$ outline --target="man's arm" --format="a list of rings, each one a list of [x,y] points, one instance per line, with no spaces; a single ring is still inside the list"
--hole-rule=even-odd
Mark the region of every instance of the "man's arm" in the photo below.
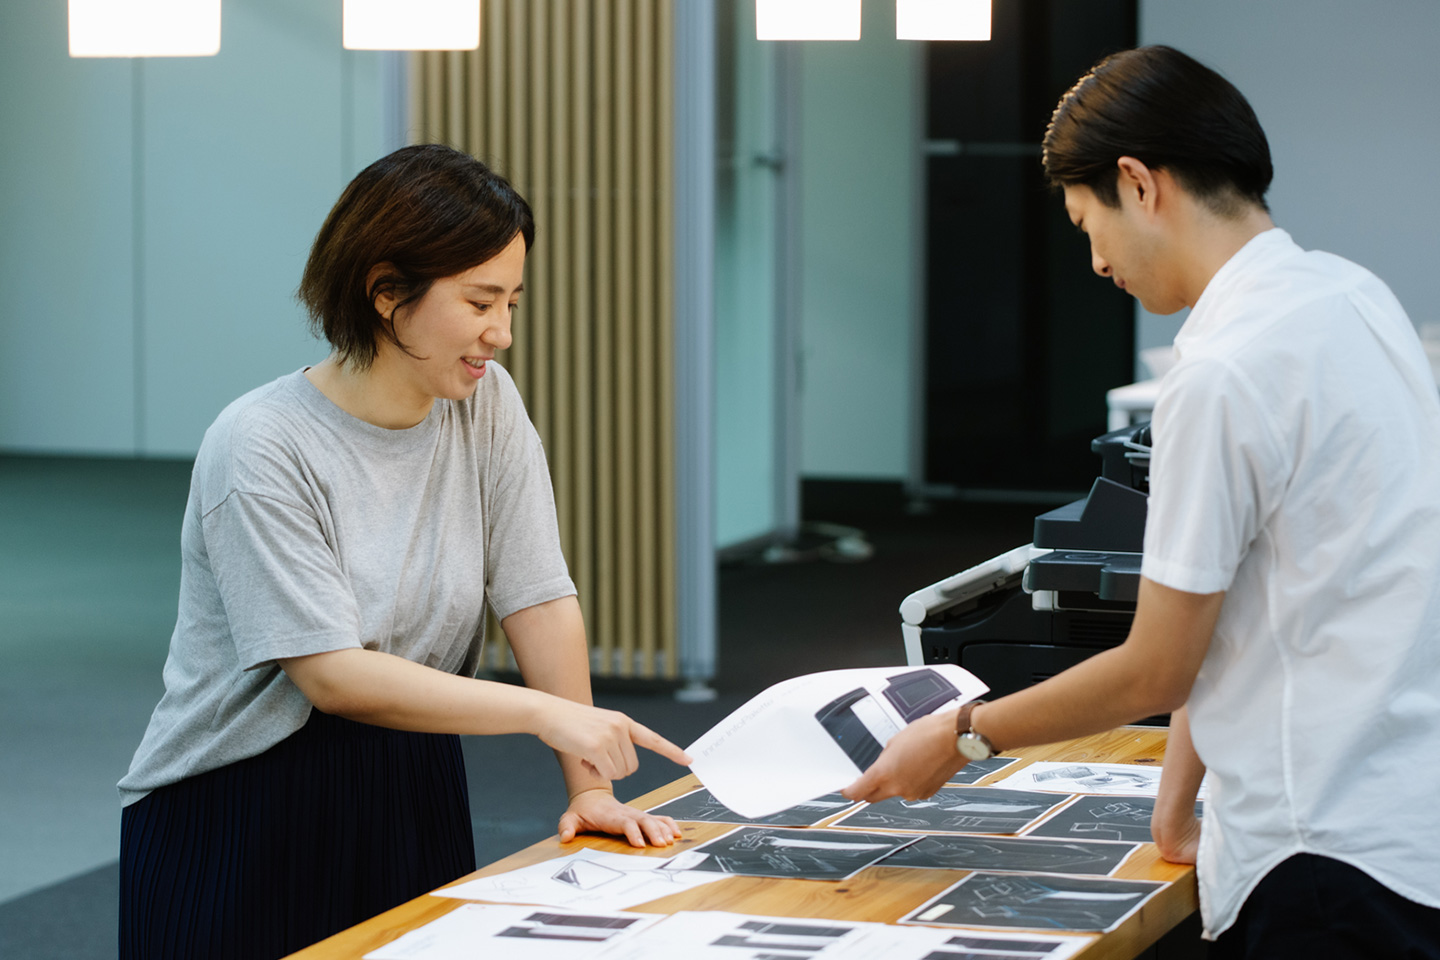
[[[522,609],[501,622],[526,685],[564,699],[588,705],[592,703],[588,653],[583,618],[577,598],[570,596]],[[566,784],[570,803],[559,824],[560,840],[568,843],[578,832],[587,830],[625,836],[633,847],[668,845],[682,835],[673,818],[656,817],[622,804],[614,796],[610,780],[579,756],[557,749],[556,753]],[[634,748],[630,746],[627,774],[635,769]]]
[[[1178,710],[1184,705],[1208,649],[1225,593],[1195,594],[1174,590],[1142,577],[1134,622],[1123,645],[1104,651],[1042,683],[973,709],[970,727],[1001,751],[1098,733],[1160,713]],[[892,796],[931,796],[962,763],[954,745],[955,710],[914,722],[894,737],[873,765],[843,792],[848,798],[872,802]]]
[[[1200,821],[1195,817],[1194,808],[1200,786],[1205,773],[1205,767],[1195,751],[1190,737],[1187,707],[1172,713],[1159,791],[1152,818],[1152,835],[1162,857],[1172,862],[1192,864],[1196,862],[1200,832]]]

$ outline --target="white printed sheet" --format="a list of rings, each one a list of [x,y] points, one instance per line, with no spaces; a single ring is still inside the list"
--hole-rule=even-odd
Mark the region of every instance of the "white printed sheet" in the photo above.
[[[871,764],[895,732],[919,717],[975,699],[989,689],[982,681],[957,666],[946,664],[919,668],[897,667],[829,671],[792,678],[761,692],[687,748],[694,762],[690,768],[720,803],[746,818],[766,817],[845,787]]]

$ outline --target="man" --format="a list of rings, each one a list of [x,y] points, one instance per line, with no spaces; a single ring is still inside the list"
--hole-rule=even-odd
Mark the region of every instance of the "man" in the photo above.
[[[1362,268],[1329,254],[1304,251],[1272,223],[1264,199],[1272,171],[1267,141],[1245,97],[1219,75],[1172,48],[1148,47],[1107,57],[1061,98],[1046,135],[1044,162],[1073,222],[1090,237],[1094,269],[1159,314],[1194,307],[1176,339],[1177,364],[1163,382],[1154,415],[1151,488],[1138,607],[1128,640],[1041,684],[1002,699],[923,719],[902,731],[846,794],[855,799],[928,796],[965,762],[997,751],[1097,732],[1157,713],[1174,711],[1153,831],[1164,856],[1198,864],[1206,937],[1219,938],[1215,955],[1243,957],[1440,957],[1440,827],[1429,808],[1440,800],[1440,401],[1423,350],[1404,312],[1384,284]],[[1190,811],[1207,765],[1211,784],[1203,830]]]

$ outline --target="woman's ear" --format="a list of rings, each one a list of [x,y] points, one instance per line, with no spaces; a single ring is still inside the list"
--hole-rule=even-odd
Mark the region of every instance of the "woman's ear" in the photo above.
[[[371,267],[366,276],[366,290],[376,311],[388,322],[393,323],[393,313],[399,300],[395,293],[393,283],[382,283],[383,279],[396,273],[392,263],[382,262]]]

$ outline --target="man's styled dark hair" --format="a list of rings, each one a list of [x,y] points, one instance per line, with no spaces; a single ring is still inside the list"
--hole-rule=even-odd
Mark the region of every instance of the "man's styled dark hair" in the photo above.
[[[1224,77],[1183,53],[1167,46],[1149,46],[1116,53],[1102,60],[1060,99],[1043,140],[1043,161],[1047,177],[1054,186],[1087,186],[1106,207],[1119,207],[1117,160],[1131,155],[1151,169],[1167,169],[1184,188],[1220,216],[1237,216],[1246,201],[1268,210],[1264,197],[1274,175],[1268,142],[1253,110],[1242,94]]]
[[[396,335],[393,323],[379,313],[374,302],[384,292],[395,296],[398,304],[390,316],[422,299],[435,280],[462,273],[500,254],[519,234],[529,250],[536,232],[530,207],[509,182],[469,155],[444,145],[428,144],[402,148],[369,165],[345,188],[314,240],[297,294],[309,315],[312,328],[332,345],[340,358],[364,370],[373,363],[381,337],[408,352]],[[370,272],[380,264],[386,267],[371,281]]]

